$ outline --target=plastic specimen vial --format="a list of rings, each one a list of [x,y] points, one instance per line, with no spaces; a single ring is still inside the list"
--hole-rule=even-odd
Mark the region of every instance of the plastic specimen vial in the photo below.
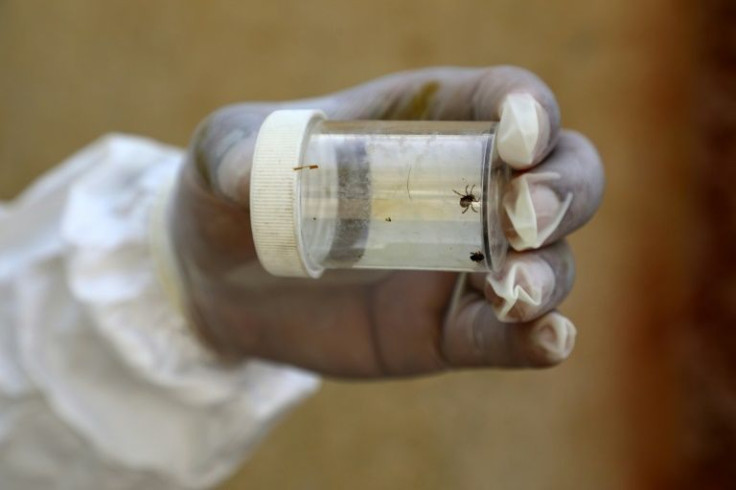
[[[328,120],[322,112],[311,110],[286,110],[274,112],[266,118],[257,136],[251,173],[250,204],[252,230],[257,254],[263,267],[276,276],[319,277],[325,269],[401,269],[479,272],[498,269],[508,248],[499,217],[501,190],[508,177],[508,169],[496,156],[494,143],[495,123],[450,121],[348,121]]]

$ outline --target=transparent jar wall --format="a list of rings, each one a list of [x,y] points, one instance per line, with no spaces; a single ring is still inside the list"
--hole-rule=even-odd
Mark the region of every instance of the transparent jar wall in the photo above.
[[[307,260],[320,268],[365,268],[476,271],[489,270],[499,266],[505,254],[506,245],[497,214],[501,186],[507,177],[504,165],[494,164],[494,122],[372,121],[319,121],[313,125],[299,171],[300,212],[302,240]]]

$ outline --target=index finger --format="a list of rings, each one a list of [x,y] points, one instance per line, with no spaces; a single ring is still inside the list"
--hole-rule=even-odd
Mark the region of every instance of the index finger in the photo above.
[[[534,74],[521,68],[509,66],[488,68],[433,68],[390,75],[324,98],[299,101],[289,106],[319,107],[324,108],[330,117],[340,119],[390,119],[399,120],[422,119],[453,120],[480,120],[499,121],[496,138],[500,157],[515,169],[527,169],[541,162],[553,148],[560,129],[559,109],[554,96],[548,86]]]

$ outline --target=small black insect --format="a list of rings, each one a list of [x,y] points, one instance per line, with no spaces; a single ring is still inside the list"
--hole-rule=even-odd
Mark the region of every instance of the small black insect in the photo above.
[[[465,214],[469,209],[478,214],[478,212],[474,205],[479,202],[479,199],[475,196],[473,192],[475,185],[471,187],[467,186],[465,188],[465,194],[461,194],[461,193],[455,190],[452,191],[460,197],[459,204],[463,209],[462,214]]]
[[[479,262],[484,261],[485,257],[483,253],[479,251],[475,251],[477,252],[472,252],[470,255],[470,259],[474,262]]]
[[[391,217],[387,217],[386,219],[385,217],[385,221],[388,222],[392,222],[392,221]]]

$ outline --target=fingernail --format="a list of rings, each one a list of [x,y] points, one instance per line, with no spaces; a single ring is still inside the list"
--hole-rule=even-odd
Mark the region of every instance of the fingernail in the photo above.
[[[570,192],[562,202],[556,192],[547,184],[560,178],[559,174],[552,172],[543,173],[527,173],[512,180],[502,200],[503,207],[508,218],[508,226],[505,231],[510,244],[518,251],[541,247],[558,227],[569,208],[572,201],[572,196]]]
[[[549,300],[555,285],[555,275],[548,263],[543,260],[532,260],[534,261],[515,262],[499,275],[489,275],[487,281],[495,296],[491,303],[497,318],[504,322],[517,322],[533,318]]]
[[[565,359],[569,356],[573,349],[577,332],[575,327],[570,320],[558,313],[551,313],[539,320],[537,324],[533,328],[532,334],[535,345],[548,360],[552,362],[559,362]]]
[[[549,118],[546,111],[533,96],[527,93],[513,93],[508,95],[501,105],[500,120],[496,136],[499,155],[505,162],[516,168],[522,169],[530,167],[545,148],[549,137]]]

